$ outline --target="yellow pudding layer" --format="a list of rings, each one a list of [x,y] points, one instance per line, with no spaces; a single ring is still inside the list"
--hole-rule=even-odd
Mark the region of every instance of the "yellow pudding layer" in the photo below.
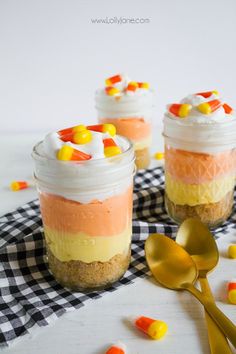
[[[201,204],[206,204],[215,203],[219,201],[230,191],[234,188],[235,181],[235,177],[233,175],[214,180],[210,183],[194,184],[186,184],[181,182],[174,179],[167,173],[165,175],[165,189],[169,199],[174,203],[180,205],[186,205],[193,206]]]
[[[145,139],[143,139],[139,141],[133,141],[131,140],[133,144],[133,147],[135,151],[137,150],[141,150],[145,148],[150,147],[152,139],[151,136]]]
[[[96,261],[107,262],[114,256],[118,254],[122,254],[127,251],[128,252],[130,246],[132,231],[132,226],[130,226],[120,234],[111,236],[97,236],[93,237],[81,232],[79,233],[71,233],[53,230],[45,225],[44,227],[44,232],[47,244],[54,256],[59,260],[63,262],[74,260],[79,260],[83,262],[90,263]]]

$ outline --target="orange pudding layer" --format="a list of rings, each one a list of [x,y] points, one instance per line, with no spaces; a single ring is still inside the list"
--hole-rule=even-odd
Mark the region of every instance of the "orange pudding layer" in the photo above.
[[[136,117],[132,118],[133,117],[129,118],[116,118],[114,119],[110,118],[106,118],[100,119],[101,124],[102,123],[110,123],[115,125],[116,127],[117,133],[126,137],[135,142],[149,137],[151,134],[151,123],[146,121],[145,120],[144,118],[140,117],[141,118]]]
[[[44,225],[54,230],[76,234],[80,232],[92,236],[111,236],[121,234],[127,227],[129,225],[132,218],[132,187],[129,187],[124,193],[108,198],[103,201],[94,200],[87,204],[82,204],[78,202],[66,199],[56,195],[40,193],[40,202],[42,217]]]
[[[176,149],[169,147],[165,147],[165,166],[166,170],[171,176],[177,180],[181,180],[183,183],[190,184],[199,184],[208,182],[223,176],[229,175],[235,173],[236,165],[236,150],[229,150],[221,153],[213,154],[200,153],[192,152]]]

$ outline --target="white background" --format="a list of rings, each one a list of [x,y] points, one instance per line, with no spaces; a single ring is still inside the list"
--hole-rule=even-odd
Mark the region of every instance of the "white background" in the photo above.
[[[156,92],[155,126],[160,127],[164,109],[166,104],[177,100],[191,92],[214,89],[218,89],[229,103],[236,107],[235,89],[236,75],[235,65],[236,61],[236,0],[122,0],[116,1],[109,0],[0,0],[0,115],[2,132],[17,131],[39,131],[43,133],[80,122],[96,122],[96,113],[94,107],[94,90],[102,86],[104,78],[123,71],[136,81],[149,81]],[[129,18],[150,18],[150,24],[92,24],[91,18],[104,18],[113,16]],[[156,130],[156,137],[159,139],[161,128]]]

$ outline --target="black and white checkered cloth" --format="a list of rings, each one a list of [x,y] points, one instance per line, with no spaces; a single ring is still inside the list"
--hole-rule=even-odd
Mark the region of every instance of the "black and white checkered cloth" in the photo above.
[[[134,198],[133,229],[132,260],[131,265],[123,278],[108,289],[101,291],[94,291],[86,294],[79,292],[73,293],[59,285],[52,276],[45,261],[45,250],[42,231],[43,232],[38,200],[33,201],[0,218],[0,311],[0,346],[6,346],[16,338],[31,332],[37,327],[45,326],[67,311],[85,306],[87,300],[100,298],[107,293],[115,291],[120,287],[132,283],[135,279],[146,276],[149,272],[144,257],[144,241],[150,233],[163,233],[174,238],[177,227],[168,217],[164,209],[164,176],[162,168],[155,168],[139,172],[135,175]],[[216,238],[225,233],[231,228],[235,227],[236,213],[234,212],[232,217],[221,227],[215,231]]]

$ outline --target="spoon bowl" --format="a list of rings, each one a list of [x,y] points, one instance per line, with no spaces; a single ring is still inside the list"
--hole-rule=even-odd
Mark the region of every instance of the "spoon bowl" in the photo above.
[[[196,265],[199,272],[199,277],[204,276],[215,268],[218,263],[219,259],[219,254],[218,250],[217,245],[211,233],[207,227],[199,220],[194,218],[187,218],[180,226],[176,238],[176,242],[184,248],[191,256],[193,260]]]
[[[194,283],[198,277],[198,273],[195,264],[187,252],[182,248],[176,244],[176,242],[161,234],[153,234],[148,237],[145,243],[145,252],[146,258],[148,265],[152,272],[156,280],[163,285],[168,288],[178,290],[183,289],[186,283]]]

